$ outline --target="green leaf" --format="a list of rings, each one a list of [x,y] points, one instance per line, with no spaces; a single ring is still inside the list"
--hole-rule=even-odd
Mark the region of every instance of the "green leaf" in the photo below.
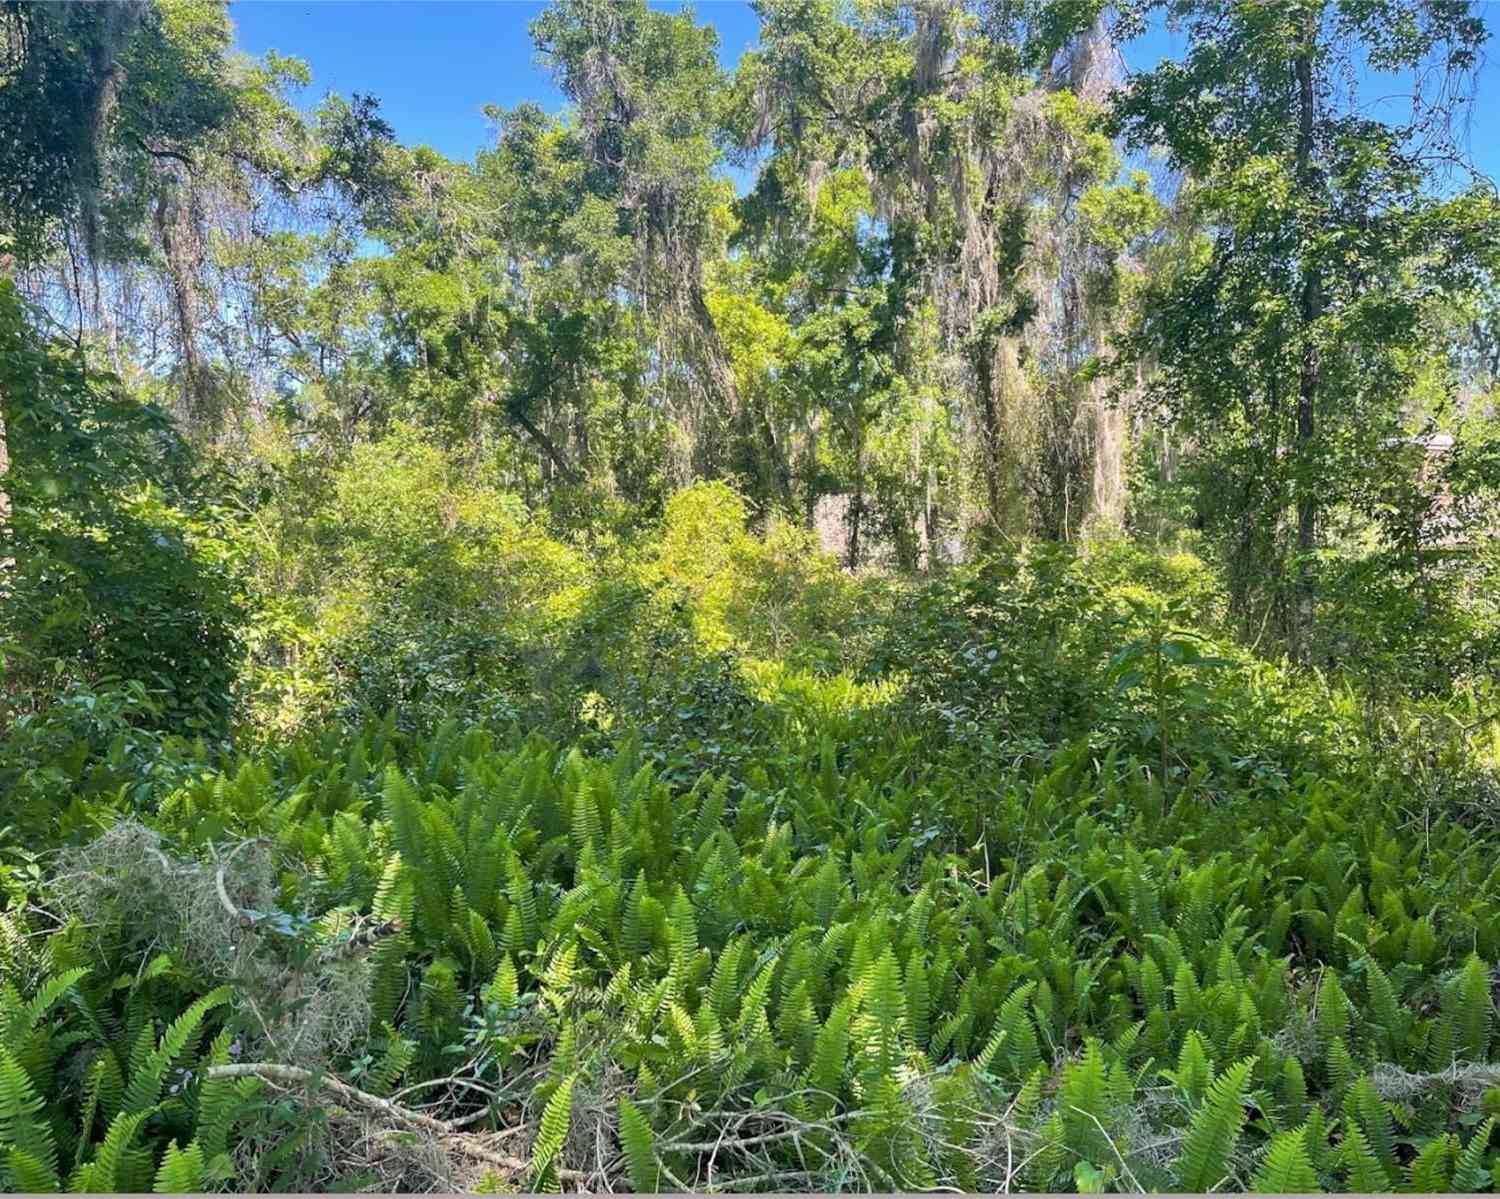
[[[532,1162],[529,1189],[535,1192],[555,1191],[561,1188],[555,1164],[568,1134],[572,1110],[572,1094],[577,1075],[572,1073],[559,1084],[545,1107],[536,1140],[532,1150]]]
[[[1230,1159],[1246,1120],[1245,1104],[1247,1083],[1256,1059],[1250,1058],[1237,1063],[1220,1074],[1211,1087],[1203,1103],[1192,1118],[1178,1165],[1179,1184],[1184,1191],[1203,1192],[1215,1189],[1230,1175]]]

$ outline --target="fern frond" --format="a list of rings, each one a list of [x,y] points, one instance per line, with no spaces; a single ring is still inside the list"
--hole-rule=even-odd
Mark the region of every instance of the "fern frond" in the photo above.
[[[1007,1036],[1006,1030],[997,1027],[981,1050],[974,1063],[976,1069],[983,1073],[989,1073],[993,1065],[1005,1043]]]
[[[1251,1058],[1239,1062],[1223,1071],[1209,1089],[1204,1101],[1191,1120],[1178,1168],[1179,1184],[1184,1191],[1203,1192],[1216,1188],[1230,1174],[1230,1159],[1246,1120],[1245,1102],[1247,1082],[1256,1060]]]
[[[44,1103],[27,1073],[7,1049],[0,1048],[0,1145],[25,1157],[24,1167],[34,1175],[39,1168],[46,1177],[56,1178],[58,1158],[57,1149],[51,1128],[42,1116]]]
[[[87,1147],[91,1142],[96,1121],[101,1121],[107,1126],[119,1112],[124,1093],[124,1080],[116,1057],[112,1050],[104,1049],[94,1059],[86,1079],[82,1116],[79,1128],[78,1158],[80,1162]]]
[[[1492,1182],[1491,1173],[1485,1166],[1485,1158],[1497,1124],[1497,1117],[1490,1116],[1478,1127],[1458,1155],[1452,1175],[1452,1191],[1460,1193],[1475,1193],[1485,1190]]]
[[[401,1035],[393,1025],[386,1023],[383,1028],[387,1039],[386,1048],[380,1059],[371,1070],[366,1083],[367,1089],[376,1096],[388,1096],[417,1059],[419,1051],[417,1042]]]
[[[1373,1029],[1377,1049],[1385,1058],[1393,1058],[1404,1040],[1405,1019],[1394,987],[1389,976],[1372,957],[1367,956],[1363,962],[1369,1003],[1370,1023]]]
[[[1478,1063],[1486,1060],[1490,1037],[1493,1002],[1489,970],[1476,955],[1472,955],[1448,989],[1443,1006],[1445,1017],[1451,1017],[1454,1028],[1454,1052],[1459,1060]]]
[[[914,1042],[919,1048],[928,1045],[931,1008],[931,998],[929,980],[925,962],[925,955],[919,950],[910,955],[905,973],[906,1009],[907,1024]]]
[[[1358,1075],[1358,1068],[1342,1036],[1334,1036],[1327,1049],[1326,1060],[1326,1071],[1328,1083],[1328,1092],[1336,1102],[1341,1102],[1345,1093],[1354,1083]]]
[[[227,1153],[230,1129],[260,1088],[261,1082],[256,1078],[207,1077],[200,1085],[198,1095],[198,1112],[195,1142],[199,1147],[207,1164],[211,1165]],[[208,1056],[209,1065],[229,1064],[232,1034],[226,1029],[215,1039]]]
[[[853,1012],[853,1001],[847,997],[836,1005],[819,1032],[815,1041],[812,1063],[807,1076],[808,1085],[818,1091],[837,1097],[842,1091],[845,1067],[848,1058]]]
[[[1437,1194],[1449,1192],[1452,1188],[1451,1170],[1459,1152],[1459,1141],[1451,1134],[1445,1134],[1430,1140],[1407,1167],[1407,1190],[1414,1193]]]
[[[104,1139],[97,1148],[92,1158],[76,1170],[69,1183],[69,1190],[88,1192],[111,1192],[121,1189],[121,1170],[132,1144],[141,1127],[154,1112],[154,1107],[143,1110],[123,1111],[112,1122]]]
[[[1006,1044],[1003,1058],[1013,1077],[1024,1079],[1035,1070],[1041,1059],[1040,1047],[1035,1026],[1027,1010],[1027,1006],[1036,984],[1029,981],[1016,988],[1001,1006],[996,1021],[996,1028],[1005,1033]]]
[[[157,1194],[194,1194],[204,1190],[207,1183],[204,1155],[201,1147],[197,1141],[190,1143],[186,1149],[179,1149],[175,1138],[167,1146],[153,1183],[153,1192]]]
[[[545,1192],[559,1189],[559,1181],[556,1169],[556,1164],[569,1130],[572,1111],[572,1095],[577,1075],[571,1073],[557,1087],[544,1109],[537,1137],[532,1149],[532,1162],[529,1189],[534,1192]]]
[[[1363,1132],[1357,1125],[1347,1129],[1339,1151],[1340,1161],[1345,1171],[1345,1189],[1357,1193],[1380,1193],[1389,1189],[1390,1181]]]
[[[231,994],[229,987],[220,987],[198,999],[166,1029],[159,1044],[137,1064],[133,1053],[132,1074],[127,1085],[123,1101],[123,1112],[136,1113],[153,1109],[159,1100],[169,1066],[185,1052],[209,1011],[229,1001]]]
[[[1085,1160],[1095,1162],[1106,1160],[1111,1151],[1105,1130],[1112,1117],[1112,1089],[1099,1040],[1090,1038],[1082,1057],[1065,1068],[1059,1095],[1059,1109],[1062,1115],[1069,1148]]]
[[[1212,1084],[1214,1077],[1213,1059],[1206,1040],[1198,1030],[1194,1029],[1187,1034],[1179,1054],[1176,1070],[1163,1070],[1162,1074],[1176,1085],[1190,1103],[1196,1105],[1202,1102]]]
[[[860,980],[863,1003],[856,1029],[862,1076],[871,1089],[877,1080],[891,1077],[899,1060],[905,1024],[905,1001],[899,964],[892,948],[888,945]]]
[[[9,1002],[4,1012],[3,1034],[0,1045],[18,1055],[21,1051],[21,1041],[40,1023],[43,1018],[88,971],[86,967],[76,967],[48,978],[31,999],[21,1003]]]
[[[1288,1057],[1283,1065],[1277,1085],[1280,1114],[1285,1124],[1296,1124],[1306,1116],[1308,1092],[1304,1071],[1295,1057]]]
[[[621,1096],[619,1103],[619,1117],[620,1139],[627,1163],[627,1174],[633,1189],[638,1193],[654,1194],[660,1192],[661,1174],[655,1150],[655,1139],[649,1123],[627,1096]]]
[[[1315,1193],[1320,1189],[1317,1173],[1308,1155],[1305,1143],[1305,1129],[1300,1128],[1277,1135],[1271,1142],[1261,1166],[1252,1179],[1249,1188],[1252,1192],[1272,1194],[1294,1194]]]
[[[503,1011],[508,1011],[517,1005],[519,998],[519,984],[515,961],[507,954],[501,958],[491,981],[482,991],[482,999],[487,1006],[494,1006]]]
[[[1347,1120],[1357,1124],[1386,1175],[1389,1184],[1394,1184],[1398,1175],[1395,1128],[1389,1109],[1367,1076],[1362,1076],[1346,1093],[1344,1107]]]
[[[52,1194],[60,1190],[61,1186],[55,1167],[18,1148],[5,1148],[0,1163],[5,1167],[0,1172],[0,1180],[5,1180],[8,1172],[8,1184],[4,1189],[16,1193]]]

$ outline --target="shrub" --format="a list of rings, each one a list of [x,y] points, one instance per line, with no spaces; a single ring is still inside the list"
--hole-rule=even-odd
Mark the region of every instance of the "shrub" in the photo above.
[[[693,627],[700,645],[710,653],[731,648],[755,657],[786,658],[797,664],[826,668],[849,664],[851,655],[847,637],[863,597],[861,587],[841,571],[835,559],[818,548],[811,534],[775,517],[762,538],[748,532],[745,502],[723,483],[699,483],[676,494],[668,502],[659,544],[651,566],[653,577],[682,593],[693,614]]]
[[[282,619],[259,638],[253,681],[260,725],[295,729],[340,714],[357,720],[394,711],[404,728],[430,727],[449,713],[475,718],[510,713],[525,696],[518,646],[544,642],[576,607],[590,577],[582,555],[549,537],[515,499],[462,476],[413,430],[399,428],[383,442],[360,446],[324,480],[305,484],[314,503],[312,520],[274,524],[288,540],[271,539],[260,551],[268,589],[286,557],[299,558],[295,604],[281,607]],[[279,499],[282,504],[302,503],[295,491]]]
[[[241,648],[239,631],[244,617],[231,511],[209,496],[221,488],[200,478],[199,465],[162,412],[131,397],[117,378],[88,365],[76,348],[43,341],[32,331],[10,282],[0,283],[0,401],[9,461],[0,488],[8,500],[8,517],[0,536],[0,657],[5,672],[4,706],[13,714],[39,711],[68,687],[108,688],[129,681],[143,685],[152,701],[136,707],[135,716],[178,731],[221,733],[228,721]]]

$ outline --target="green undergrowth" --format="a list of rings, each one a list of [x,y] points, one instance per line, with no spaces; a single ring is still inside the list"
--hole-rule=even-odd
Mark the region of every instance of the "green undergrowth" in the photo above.
[[[1493,967],[1500,955],[1500,831],[1492,799],[1496,739],[1483,698],[1378,704],[1368,694],[1254,659],[1219,635],[1210,589],[1195,597],[1191,559],[1149,567],[1119,555],[1090,563],[1038,553],[900,591],[855,667],[832,669],[723,645],[675,654],[668,687],[578,691],[596,706],[567,730],[453,720],[419,733],[394,717],[219,750],[130,738],[87,706],[59,725],[12,731],[8,759],[15,794],[73,794],[28,845],[6,840],[0,932],[0,1186],[17,1190],[386,1188],[842,1190],[1486,1190],[1496,1182],[1500,1091]]]
[[[1492,963],[1500,953],[1500,876],[1491,835],[1447,819],[1413,830],[1410,813],[1363,778],[1298,777],[1283,794],[1164,798],[1144,763],[1071,744],[1044,761],[975,778],[913,764],[913,746],[899,741],[847,751],[827,737],[732,789],[723,778],[674,794],[632,748],[598,761],[539,742],[503,749],[487,734],[446,729],[429,741],[401,742],[378,730],[252,762],[174,791],[154,818],[167,849],[186,858],[264,837],[279,868],[273,905],[255,915],[291,955],[327,953],[364,916],[397,929],[365,950],[364,1055],[333,1064],[383,1094],[426,1079],[468,1077],[486,1089],[454,1096],[452,1117],[509,1111],[564,1129],[553,1163],[571,1163],[570,1119],[602,1120],[611,1156],[603,1167],[649,1189],[753,1178],[767,1185],[909,1189],[936,1185],[1204,1189],[1221,1186],[1483,1189],[1492,1176]],[[192,1061],[192,1053],[143,1024],[146,987],[127,972],[145,948],[119,929],[120,960],[101,968],[82,928],[53,933],[24,1003],[10,992],[0,1115],[11,1186],[42,1190],[64,1178],[98,1191],[222,1165],[221,1091],[188,1074],[177,1106],[160,1107],[157,1059]],[[152,962],[183,997],[212,981],[186,956]],[[11,923],[11,957],[36,954]]]

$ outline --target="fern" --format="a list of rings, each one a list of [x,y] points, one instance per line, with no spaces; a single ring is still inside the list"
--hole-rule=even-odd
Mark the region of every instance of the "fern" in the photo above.
[[[511,910],[519,922],[520,943],[506,946],[510,953],[531,953],[540,934],[539,914],[532,881],[517,852],[512,849],[507,874],[507,894],[512,906]]]
[[[1068,1147],[1086,1161],[1099,1162],[1106,1160],[1112,1152],[1105,1131],[1112,1117],[1113,1096],[1100,1042],[1091,1038],[1082,1057],[1064,1070],[1059,1100]]]
[[[619,1103],[619,1117],[620,1139],[627,1163],[627,1175],[634,1190],[639,1193],[656,1193],[660,1191],[661,1173],[655,1150],[655,1139],[649,1123],[627,1096],[621,1096]]]
[[[1493,1125],[1465,1144],[1449,1131],[1474,1117],[1466,1084],[1425,1077],[1388,1103],[1366,1071],[1487,1060],[1495,1043],[1488,963],[1500,953],[1500,872],[1467,889],[1480,833],[1447,820],[1417,847],[1396,834],[1389,789],[1368,779],[1286,778],[1287,801],[1255,810],[1180,805],[1166,820],[1119,823],[1101,814],[1151,794],[1127,753],[1101,763],[1076,745],[1021,767],[982,805],[961,771],[911,775],[909,740],[864,736],[867,714],[818,709],[818,722],[786,726],[785,762],[744,761],[691,787],[680,759],[657,744],[605,765],[537,740],[503,753],[485,736],[414,736],[373,726],[358,742],[300,740],[228,778],[195,781],[154,816],[191,844],[203,828],[269,829],[294,865],[279,882],[285,907],[312,915],[303,941],[264,943],[316,971],[359,909],[401,925],[372,946],[343,944],[338,968],[366,972],[372,1015],[363,1046],[349,1046],[358,1087],[387,1097],[409,1079],[443,1077],[468,1060],[481,1083],[521,1102],[538,1131],[529,1182],[555,1188],[586,1079],[635,1081],[618,1106],[616,1169],[636,1188],[656,1190],[676,1165],[661,1147],[735,1129],[715,1159],[713,1185],[728,1190],[759,1174],[817,1186],[980,1188],[1000,1180],[987,1174],[984,1111],[1002,1111],[1027,1140],[1011,1186],[1309,1189],[1321,1182],[1441,1189],[1491,1184]],[[217,1017],[165,1009],[192,980],[164,954],[112,987],[79,974],[98,934],[72,926],[43,937],[5,933],[1,990],[0,1185],[45,1187],[65,1178],[143,1187],[224,1180],[254,1080],[204,1077],[163,1104],[164,1082]],[[293,1170],[309,1146],[288,1135],[271,1170]],[[15,979],[41,977],[49,959],[54,974],[28,999]],[[441,1118],[478,1116],[468,1091]],[[228,1034],[219,1034],[208,1059],[227,1063]],[[1180,1145],[1180,1160],[1163,1165],[1157,1144]],[[1500,1114],[1500,1096],[1486,1094],[1476,1113]],[[706,1182],[706,1152],[683,1173]],[[661,752],[660,780],[639,759]]]
[[[18,1190],[57,1190],[58,1153],[51,1129],[41,1116],[44,1106],[42,1098],[37,1094],[30,1078],[7,1049],[0,1048],[0,1144],[13,1158],[10,1168],[16,1174]],[[40,1182],[40,1186],[18,1185],[23,1171],[31,1182]]]
[[[197,1121],[195,1142],[203,1155],[206,1170],[217,1170],[228,1151],[229,1134],[235,1121],[247,1107],[260,1088],[260,1080],[253,1078],[237,1079],[219,1076],[205,1078],[199,1087]],[[210,1066],[227,1064],[230,1060],[231,1034],[225,1029],[212,1045],[207,1059]]]
[[[708,1002],[723,1021],[735,1019],[740,979],[741,966],[750,943],[747,938],[736,938],[719,954],[713,970],[708,989]]]
[[[1217,1077],[1190,1123],[1178,1167],[1178,1182],[1185,1192],[1202,1192],[1214,1189],[1231,1174],[1230,1159],[1246,1120],[1245,1104],[1247,1083],[1256,1059],[1245,1059],[1228,1068]]]
[[[1389,977],[1374,959],[1367,956],[1363,963],[1369,1000],[1370,1019],[1378,1051],[1388,1059],[1394,1059],[1405,1038],[1405,1019],[1394,987]]]
[[[4,1155],[0,1162],[5,1167],[0,1172],[0,1181],[8,1181],[5,1190],[21,1193],[54,1193],[61,1189],[55,1167],[21,1149],[0,1147]]]
[[[985,1044],[976,1058],[974,1063],[976,1069],[983,1073],[989,1073],[1000,1052],[1004,1046],[1008,1034],[1005,1029],[997,1027]]]
[[[575,748],[569,759],[569,769],[576,768],[577,774],[573,790],[571,831],[575,848],[579,853],[599,847],[604,842],[603,829],[598,804],[591,781],[584,772],[581,758]]]
[[[1174,974],[1172,986],[1173,1006],[1180,1019],[1187,1023],[1195,1023],[1199,1018],[1203,1003],[1203,992],[1191,964],[1185,959],[1178,963]]]
[[[106,1127],[119,1111],[124,1097],[124,1081],[117,1058],[111,1050],[105,1049],[97,1054],[87,1076],[82,1116],[79,1129],[78,1160],[82,1161],[82,1154],[92,1138],[96,1120],[102,1120]]]
[[[1345,1189],[1357,1193],[1382,1193],[1390,1188],[1390,1180],[1362,1130],[1356,1126],[1347,1128],[1339,1156],[1345,1172]]]
[[[189,1194],[201,1192],[206,1188],[207,1176],[203,1152],[196,1140],[185,1149],[179,1149],[174,1139],[167,1146],[154,1180],[153,1191],[158,1194]]]
[[[92,1158],[77,1169],[69,1183],[69,1190],[89,1192],[110,1192],[122,1189],[122,1169],[130,1149],[142,1125],[156,1110],[149,1108],[143,1110],[123,1111],[112,1121],[104,1139],[97,1147]]]
[[[1166,991],[1164,978],[1154,958],[1148,954],[1143,957],[1139,967],[1137,988],[1144,1009],[1148,1011],[1163,1009],[1166,1005]]]
[[[482,991],[482,998],[485,1004],[496,1008],[503,1013],[516,1007],[519,999],[519,985],[518,976],[514,960],[507,955],[500,960],[491,980]]]
[[[231,993],[227,987],[221,987],[196,1000],[164,1033],[159,1044],[147,1053],[141,1053],[139,1047],[132,1055],[131,1073],[122,1102],[122,1112],[132,1114],[154,1109],[160,1098],[167,1071],[171,1064],[182,1056],[195,1036],[208,1012],[229,1001]]]
[[[1387,1178],[1387,1185],[1393,1185],[1398,1175],[1395,1130],[1389,1110],[1368,1077],[1361,1077],[1346,1094],[1344,1106],[1348,1121],[1358,1125]]]
[[[1196,1029],[1189,1032],[1182,1045],[1176,1069],[1162,1071],[1163,1075],[1175,1084],[1189,1103],[1195,1105],[1201,1103],[1208,1092],[1214,1080],[1214,1065],[1205,1039]]]
[[[1278,1135],[1271,1142],[1261,1166],[1252,1179],[1249,1190],[1257,1193],[1292,1194],[1314,1193],[1320,1189],[1317,1173],[1309,1157],[1305,1142],[1305,1129],[1299,1128]]]
[[[1342,1036],[1336,1035],[1328,1045],[1325,1065],[1329,1092],[1335,1102],[1342,1102],[1343,1096],[1359,1075],[1358,1068]]]
[[[30,1000],[22,1002],[12,989],[7,988],[9,995],[0,994],[0,1009],[4,1014],[3,1034],[0,1038],[0,1045],[15,1055],[21,1052],[23,1039],[38,1026],[43,1018],[89,971],[84,966],[66,970],[47,979]]]
[[[1349,1003],[1340,983],[1337,973],[1331,969],[1324,969],[1317,993],[1317,1025],[1321,1044],[1327,1049],[1337,1040],[1342,1040],[1347,1032],[1349,1019]]]
[[[1452,1176],[1452,1190],[1459,1193],[1475,1193],[1483,1191],[1491,1185],[1492,1174],[1485,1166],[1486,1155],[1497,1124],[1497,1118],[1491,1115],[1476,1129],[1457,1157]]]
[[[469,954],[472,967],[476,974],[483,975],[494,969],[498,954],[497,946],[488,922],[476,911],[468,909],[465,916],[464,943]]]
[[[1430,1140],[1420,1151],[1407,1168],[1407,1190],[1411,1192],[1434,1194],[1444,1193],[1452,1189],[1452,1169],[1459,1152],[1459,1142],[1451,1133]]]
[[[1451,1020],[1454,1030],[1454,1052],[1459,1060],[1476,1063],[1485,1061],[1489,1043],[1493,1003],[1489,970],[1479,958],[1471,955],[1461,972],[1446,990],[1442,1018]]]
[[[905,973],[906,1020],[912,1039],[919,1047],[927,1045],[929,1038],[931,1006],[931,996],[928,976],[923,954],[919,951],[913,953],[909,959]]]
[[[862,996],[862,1011],[856,1026],[861,1072],[866,1086],[873,1088],[879,1080],[892,1077],[899,1059],[905,1023],[905,1001],[899,964],[892,949],[888,946],[866,972],[859,985]]]
[[[1306,1114],[1308,1093],[1305,1075],[1300,1063],[1294,1058],[1288,1057],[1284,1063],[1277,1086],[1281,1117],[1284,1124],[1296,1124],[1303,1120]]]
[[[397,1083],[406,1073],[418,1057],[419,1047],[416,1042],[401,1035],[393,1025],[385,1023],[386,1047],[380,1058],[371,1069],[365,1085],[371,1093],[380,1096],[388,1096],[393,1092]]]
[[[561,1189],[556,1166],[570,1127],[572,1106],[572,1094],[577,1074],[569,1074],[557,1087],[544,1109],[537,1137],[532,1149],[532,1165],[528,1188],[534,1192],[546,1192]]]
[[[853,998],[846,998],[835,1006],[817,1036],[807,1080],[810,1088],[836,1098],[842,1092],[844,1073],[849,1051],[853,1010]]]
[[[1004,1059],[1012,1078],[1027,1078],[1042,1060],[1035,1026],[1026,1009],[1036,984],[1029,982],[1017,988],[1003,1003],[998,1014],[996,1028],[1005,1034]]]

